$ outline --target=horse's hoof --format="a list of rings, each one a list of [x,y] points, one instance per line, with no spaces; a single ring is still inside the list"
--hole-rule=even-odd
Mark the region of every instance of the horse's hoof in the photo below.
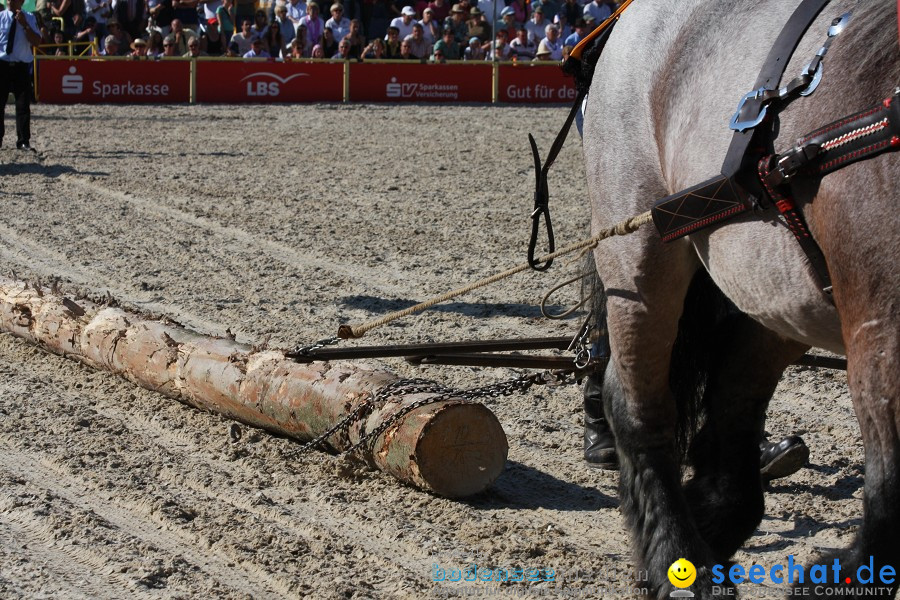
[[[768,481],[789,476],[801,469],[808,462],[810,450],[799,436],[789,436],[775,443],[763,442],[760,446],[761,454],[760,458],[761,474],[764,481]]]

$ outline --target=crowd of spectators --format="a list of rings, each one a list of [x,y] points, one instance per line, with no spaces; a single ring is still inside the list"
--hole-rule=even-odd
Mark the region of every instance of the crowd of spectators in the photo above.
[[[44,41],[48,53],[69,54],[68,42],[90,42],[100,56],[127,56],[147,58],[210,56],[288,58],[316,58],[354,60],[391,59],[442,62],[457,60],[475,61],[490,60],[563,60],[568,51],[615,10],[617,2],[600,0],[462,0],[450,5],[447,0],[335,0],[326,10],[313,0],[38,0],[36,9]]]

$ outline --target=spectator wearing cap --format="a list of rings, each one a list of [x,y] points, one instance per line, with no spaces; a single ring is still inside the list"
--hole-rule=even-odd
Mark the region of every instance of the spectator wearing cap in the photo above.
[[[483,44],[490,41],[492,34],[492,28],[485,18],[484,14],[477,6],[470,9],[470,18],[467,24],[468,29],[467,33],[469,38],[474,37],[478,37]]]
[[[326,27],[330,27],[332,29],[335,39],[342,41],[349,32],[350,28],[350,19],[344,16],[343,6],[337,2],[331,5],[330,10],[331,18],[325,23]]]
[[[279,29],[286,48],[287,48],[296,36],[296,33],[294,24],[287,16],[287,7],[284,5],[280,5],[275,8],[275,20],[273,24]]]
[[[466,14],[459,3],[452,5],[450,16],[445,19],[444,28],[448,28],[452,30],[455,39],[458,44],[468,43],[468,26],[466,22]],[[448,55],[448,60],[451,60]]]
[[[138,38],[132,42],[131,47],[132,51],[129,56],[133,59],[139,60],[147,58],[148,45],[146,41],[141,38]]]
[[[251,43],[251,49],[243,55],[243,58],[271,58],[270,54],[263,48],[263,40],[257,36]]]
[[[584,38],[588,31],[585,19],[579,17],[574,24],[574,32],[567,37],[564,41],[564,46],[575,46]]]
[[[519,61],[529,61],[534,59],[537,51],[537,45],[529,37],[527,29],[522,25],[516,32],[516,37],[510,43],[510,55]]]
[[[611,16],[613,9],[610,2],[606,0],[593,0],[585,5],[583,11],[583,16],[589,14],[594,17],[595,22],[599,24]]]
[[[473,2],[473,5],[478,7],[489,21],[489,22],[500,21],[502,10],[507,7],[505,0],[477,0],[477,2]]]
[[[482,41],[476,36],[469,38],[469,42],[463,53],[463,60],[470,61],[484,61],[486,54],[482,46]]]
[[[512,8],[514,11],[514,20],[517,24],[524,23],[527,19],[527,12],[525,6],[525,0],[510,0],[508,7]]]
[[[404,39],[411,34],[415,23],[415,11],[412,6],[404,6],[401,11],[401,15],[390,22],[390,27],[394,27],[398,29],[400,40]]]
[[[500,13],[500,19],[496,22],[494,27],[495,31],[503,30],[507,31],[508,39],[514,39],[518,26],[518,25],[515,21],[515,11],[511,6],[506,6]]]
[[[439,23],[435,18],[435,14],[433,8],[424,8],[423,17],[418,23],[423,27],[423,35],[426,42],[432,45],[441,37],[441,31]]]
[[[450,16],[451,6],[447,0],[432,0],[428,3],[427,8],[432,10],[435,21],[440,24],[443,24],[445,20]]]
[[[316,43],[312,48],[310,56],[315,59],[320,59],[325,58],[325,55],[322,46]]]
[[[218,19],[215,16],[207,21],[206,31],[200,37],[200,48],[206,55],[213,56],[222,56],[225,52],[227,45],[226,41],[223,35],[219,30],[218,25]]]
[[[236,45],[237,49],[236,55],[242,56],[251,50],[252,42],[257,36],[252,29],[252,24],[250,18],[245,18],[241,23],[241,30],[232,36],[230,43]]]
[[[505,61],[510,60],[511,50],[508,41],[508,35],[505,29],[500,29],[496,34],[489,54],[486,58],[493,61]]]
[[[319,15],[319,7],[317,3],[310,1],[307,5],[307,14],[300,19],[299,25],[305,25],[307,29],[307,38],[314,43],[320,43],[325,31],[325,22]]]
[[[442,38],[435,43],[433,51],[435,55],[440,52],[445,61],[450,60],[460,60],[460,50],[459,45],[456,41],[452,29],[446,28],[443,32]]]
[[[400,47],[401,43],[399,31],[396,27],[390,26],[387,31],[384,52],[384,59],[391,59],[398,58],[400,54]]]
[[[98,36],[106,36],[106,22],[112,15],[112,4],[111,0],[85,0],[85,12],[86,18],[93,17],[96,26],[96,32]]]
[[[350,29],[348,34],[342,39],[348,41],[350,45],[350,57],[353,59],[360,59],[366,44],[366,40],[362,32],[361,21],[358,19],[352,19],[350,22]]]
[[[415,23],[411,34],[404,39],[403,41],[409,44],[411,54],[418,59],[425,60],[432,54],[432,44],[428,44],[424,37],[424,29],[420,23]]]
[[[548,48],[544,47],[542,43],[538,48],[535,59],[537,61],[552,61],[552,53]]]
[[[541,7],[545,18],[549,22],[553,22],[560,9],[560,3],[556,0],[534,0],[531,4],[532,13],[537,7]]]
[[[559,33],[559,29],[554,23],[546,26],[546,37],[539,43],[537,56],[540,56],[542,50],[546,50],[550,52],[550,60],[558,61],[562,60],[563,43],[560,39]]]
[[[536,45],[546,36],[545,29],[550,22],[545,18],[542,7],[539,7],[534,10],[531,18],[525,23],[525,27],[528,32],[529,39]]]

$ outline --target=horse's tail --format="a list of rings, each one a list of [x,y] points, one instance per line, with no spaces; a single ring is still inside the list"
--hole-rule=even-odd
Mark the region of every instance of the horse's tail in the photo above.
[[[698,430],[705,416],[704,398],[706,386],[713,366],[718,328],[729,313],[737,310],[714,283],[705,269],[700,268],[694,276],[687,292],[670,363],[669,384],[675,400],[678,416],[676,431],[676,445],[681,458],[686,457],[687,450],[694,435]],[[582,286],[583,298],[591,294],[592,327],[606,335],[606,293],[593,261],[593,256],[589,255],[584,267],[585,275]]]
[[[729,313],[737,310],[716,285],[706,270],[701,266],[694,275],[685,298],[683,312],[678,325],[678,332],[673,348],[670,364],[669,383],[678,411],[678,422],[676,432],[677,446],[682,457],[686,456],[688,446],[705,417],[705,391],[716,355],[721,325]]]

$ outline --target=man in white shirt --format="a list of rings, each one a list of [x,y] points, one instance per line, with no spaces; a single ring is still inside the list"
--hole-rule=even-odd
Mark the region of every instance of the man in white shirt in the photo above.
[[[330,12],[332,16],[326,23],[325,26],[331,28],[336,40],[342,40],[349,33],[350,25],[350,20],[343,16],[343,8],[341,4],[337,3],[331,5]]]
[[[413,7],[409,6],[404,6],[401,12],[401,16],[393,19],[389,25],[395,27],[399,30],[401,40],[412,34],[414,23],[415,11]]]
[[[559,34],[559,29],[555,24],[550,24],[545,28],[546,37],[539,43],[537,55],[542,55],[549,51],[549,60],[558,61],[562,61],[562,54],[563,44]]]
[[[0,145],[5,132],[4,119],[6,103],[10,92],[14,94],[16,109],[16,127],[17,137],[16,148],[22,150],[31,150],[30,111],[31,87],[30,68],[33,60],[32,46],[40,45],[41,39],[35,16],[22,10],[23,0],[7,0],[7,9],[0,12]]]

